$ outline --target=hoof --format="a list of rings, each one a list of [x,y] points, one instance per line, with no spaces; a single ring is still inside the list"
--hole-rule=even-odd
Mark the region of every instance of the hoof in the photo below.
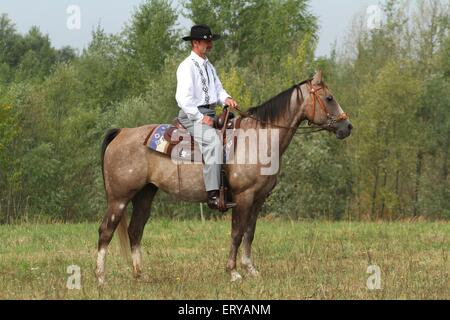
[[[247,269],[248,274],[252,277],[259,277],[259,275],[260,275],[258,270],[253,266],[249,266]]]
[[[140,266],[141,265],[136,265],[134,266],[133,267],[133,277],[136,279],[140,279],[142,275],[142,270]]]
[[[237,282],[241,280],[242,280],[242,276],[236,271],[232,271],[231,274],[231,282]]]
[[[105,276],[97,276],[97,283],[99,287],[103,287],[106,283],[105,278]]]

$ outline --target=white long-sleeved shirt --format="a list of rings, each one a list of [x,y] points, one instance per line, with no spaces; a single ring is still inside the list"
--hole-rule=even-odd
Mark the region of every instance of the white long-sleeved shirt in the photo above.
[[[197,122],[201,122],[203,118],[203,114],[198,110],[198,106],[209,104],[225,104],[225,100],[230,96],[224,89],[218,77],[215,69],[206,57],[206,59],[204,59],[192,51],[190,55],[179,65],[177,72],[177,81],[176,100],[179,106],[186,114],[189,119]],[[207,83],[209,102],[207,101],[205,92],[204,91],[200,73],[193,60],[197,61],[202,71]]]

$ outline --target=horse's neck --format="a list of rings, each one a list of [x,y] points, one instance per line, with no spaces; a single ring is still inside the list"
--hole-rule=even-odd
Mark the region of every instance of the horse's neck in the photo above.
[[[299,88],[294,90],[290,98],[288,112],[275,123],[275,125],[267,125],[267,128],[271,130],[277,131],[279,156],[281,159],[281,157],[287,149],[295,134],[296,130],[295,130],[305,118],[303,110],[305,97],[307,93],[307,89],[305,84],[302,84]],[[246,128],[264,128],[259,121],[251,118],[246,118],[243,127]],[[269,133],[271,136],[273,133]]]
[[[305,84],[301,84],[299,88],[294,90],[291,96],[289,108],[289,116],[287,115],[282,119],[278,125],[292,129],[279,129],[279,144],[280,156],[284,154],[291,142],[295,134],[296,130],[295,130],[305,118],[303,110],[304,100],[306,92]]]

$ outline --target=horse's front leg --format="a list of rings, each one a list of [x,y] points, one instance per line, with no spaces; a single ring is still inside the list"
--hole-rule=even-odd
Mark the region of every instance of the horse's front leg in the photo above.
[[[233,207],[232,218],[231,243],[229,256],[227,266],[227,270],[230,274],[232,283],[233,282],[241,279],[242,277],[236,269],[236,260],[239,247],[242,241],[243,236],[245,231],[246,231],[252,210],[251,211],[251,206],[253,202],[253,192],[247,191],[240,194],[235,197],[236,206],[234,209]]]
[[[256,228],[256,224],[259,212],[261,209],[265,198],[257,201],[253,204],[251,210],[251,214],[243,238],[243,253],[241,259],[241,264],[247,271],[250,276],[257,277],[259,273],[253,264],[252,257],[252,248],[251,248]]]

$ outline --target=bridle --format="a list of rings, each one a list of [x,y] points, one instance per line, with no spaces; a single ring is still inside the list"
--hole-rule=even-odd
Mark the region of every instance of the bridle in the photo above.
[[[343,112],[336,116],[331,114],[318,93],[318,92],[322,90],[326,87],[323,83],[319,86],[314,85],[311,81],[306,82],[310,87],[309,91],[310,97],[312,101],[311,108],[312,111],[310,119],[314,119],[316,111],[316,99],[319,103],[320,107],[327,117],[327,121],[326,124],[319,126],[325,129],[332,128],[335,124],[349,119],[347,113]],[[300,86],[297,86],[297,90],[301,91]],[[311,121],[308,121],[309,125],[313,125]]]
[[[257,118],[249,113],[241,110],[237,107],[234,108],[239,114],[245,118],[250,118],[255,120],[261,123],[277,128],[291,130],[310,130],[306,132],[296,132],[296,134],[301,134],[312,133],[321,131],[333,128],[335,124],[349,119],[347,113],[343,112],[338,115],[332,115],[318,93],[326,87],[324,84],[318,86],[313,84],[311,79],[294,86],[298,93],[298,97],[302,96],[301,97],[303,104],[304,98],[301,88],[302,84],[307,84],[309,87],[309,95],[312,102],[309,109],[311,110],[310,119],[314,119],[316,112],[316,99],[318,102],[320,107],[324,112],[327,116],[327,123],[320,125],[313,124],[311,120],[308,121],[308,127],[287,127],[274,124],[268,122]],[[308,109],[308,105],[306,108]]]

